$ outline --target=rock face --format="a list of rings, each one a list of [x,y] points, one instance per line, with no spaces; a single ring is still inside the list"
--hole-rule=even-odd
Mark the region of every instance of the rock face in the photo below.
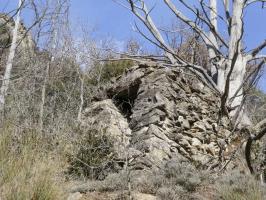
[[[211,168],[221,160],[222,153],[226,148],[227,142],[225,138],[230,138],[229,124],[229,120],[219,117],[219,99],[206,87],[191,74],[186,73],[178,69],[156,66],[139,65],[129,69],[126,73],[112,81],[112,84],[105,89],[105,93],[108,99],[98,100],[85,110],[84,115],[84,125],[88,124],[86,120],[89,120],[98,126],[104,125],[107,129],[106,133],[112,138],[117,138],[115,144],[118,155],[126,151],[132,168],[137,169],[141,169],[153,167],[162,167],[167,160],[179,158],[187,160],[206,168]]]
[[[129,139],[131,136],[131,131],[127,122],[127,121],[119,111],[117,107],[113,103],[111,99],[107,99],[102,101],[96,102],[91,106],[84,111],[81,126],[85,129],[86,127],[90,129],[97,129],[99,134],[103,134],[109,138],[112,142],[114,147],[114,151],[116,152],[118,157],[122,159],[126,157],[125,153],[126,149],[129,145]]]
[[[12,39],[12,32],[14,28],[15,24],[14,20],[10,17],[7,15],[3,13],[0,13],[0,48],[4,48],[8,46],[11,43]],[[21,23],[19,27],[18,34],[18,41],[22,41],[21,42],[19,47],[21,51],[22,50],[33,51],[35,47],[35,44],[31,36],[28,32],[23,23]]]
[[[0,13],[0,77],[4,75],[5,68],[9,52],[9,48],[11,44],[13,35],[12,34],[15,24],[14,20],[6,14]],[[18,32],[18,41],[19,45],[17,49],[16,58],[20,58],[21,59],[19,64],[14,64],[12,71],[13,74],[21,74],[21,64],[21,60],[28,60],[25,58],[28,58],[34,55],[36,45],[31,35],[26,28],[23,23],[20,23],[19,29]]]

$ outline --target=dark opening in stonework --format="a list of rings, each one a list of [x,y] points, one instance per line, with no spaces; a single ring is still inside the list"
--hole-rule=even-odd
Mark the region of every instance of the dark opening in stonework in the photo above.
[[[134,103],[135,99],[137,98],[140,82],[141,81],[135,81],[135,82],[131,84],[123,89],[119,91],[107,91],[107,94],[109,98],[111,98],[116,106],[127,119],[129,121],[130,121],[130,117],[132,114],[132,110]]]

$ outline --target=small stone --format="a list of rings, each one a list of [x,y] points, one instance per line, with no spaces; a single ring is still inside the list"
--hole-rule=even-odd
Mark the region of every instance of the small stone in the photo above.
[[[213,130],[217,132],[218,130],[218,124],[216,123],[212,123],[212,126]]]
[[[201,141],[200,140],[196,138],[192,138],[192,146],[199,147],[202,145]]]
[[[193,124],[194,127],[199,129],[201,131],[206,132],[206,129],[204,123],[200,121],[198,121]]]
[[[80,200],[82,198],[82,194],[78,192],[76,192],[71,194],[70,194],[68,198],[66,199],[69,200]]]
[[[225,150],[227,145],[224,139],[218,139],[217,143],[220,148],[224,150],[224,148]]]
[[[189,121],[182,116],[180,116],[179,115],[178,120],[181,124],[181,127],[185,129],[190,129],[190,126]]]
[[[183,139],[182,138],[179,142],[179,144],[183,146],[188,147],[190,146],[190,144],[187,140]]]
[[[207,130],[212,130],[213,129],[211,124],[209,124],[209,122],[205,119],[203,119],[203,121],[204,125]]]

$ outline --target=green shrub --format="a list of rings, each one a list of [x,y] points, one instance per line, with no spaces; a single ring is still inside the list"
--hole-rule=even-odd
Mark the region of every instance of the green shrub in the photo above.
[[[68,153],[69,168],[68,172],[72,175],[79,177],[87,178],[92,179],[101,180],[105,178],[107,174],[114,170],[114,164],[112,150],[112,145],[108,139],[103,133],[99,134],[99,130],[91,130],[85,133],[81,133],[78,139],[74,142],[73,146],[73,151]]]
[[[156,195],[160,199],[164,200],[165,199],[170,199],[168,200],[175,199],[200,199],[196,189],[200,188],[203,185],[208,183],[210,179],[208,175],[198,170],[188,162],[183,162],[179,160],[172,160],[167,163],[163,168],[159,170],[155,170],[152,172],[142,174],[132,174],[132,182],[133,189],[143,193],[146,193]]]
[[[185,190],[190,192],[194,192],[196,189],[207,177],[199,171],[195,169],[195,167],[190,164],[186,162],[176,162],[178,163],[173,162],[169,162],[166,166],[164,174],[166,178],[167,179],[174,185],[178,185],[182,186]]]
[[[87,84],[92,85],[96,85],[109,82],[112,78],[117,77],[121,75],[125,72],[126,69],[128,69],[134,65],[134,62],[127,60],[121,60],[119,61],[108,61],[102,64],[95,64],[95,65],[92,70],[91,68],[90,74],[92,74],[94,75],[90,78],[92,79],[87,80]]]
[[[104,82],[109,81],[112,77],[116,77],[122,74],[127,69],[133,66],[133,62],[131,61],[126,60],[123,60],[119,61],[112,61],[106,62],[104,66],[103,65],[102,79]]]

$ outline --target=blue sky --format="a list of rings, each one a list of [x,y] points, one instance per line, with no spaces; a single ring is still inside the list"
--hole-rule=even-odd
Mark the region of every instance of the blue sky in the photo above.
[[[132,28],[134,21],[138,21],[129,11],[115,3],[114,1],[110,0],[71,0],[71,18],[73,26],[75,26],[81,23],[85,24],[89,28],[96,28],[95,37],[100,40],[107,37],[111,37],[120,44],[122,44],[131,38],[136,38],[140,40],[142,44],[148,44],[145,40],[132,30]],[[266,8],[261,10],[261,4],[253,5],[245,11],[245,31],[244,38],[247,49],[251,49],[257,46],[262,41],[266,39]],[[150,6],[157,4],[152,13],[155,21],[158,25],[163,26],[167,25],[174,17],[163,4],[161,0],[146,0],[147,4]],[[260,82],[259,86],[266,92],[266,72]],[[12,0],[0,0],[2,2],[2,6],[9,1],[9,8],[15,6],[18,1]],[[179,5],[178,6],[188,17],[191,14]],[[196,0],[187,0],[192,3],[197,2]],[[266,51],[262,52],[266,54]]]
[[[120,40],[124,40],[132,36],[136,36],[136,34],[132,32],[132,25],[136,19],[129,11],[115,3],[111,0],[71,0],[71,13],[72,19],[84,21],[93,27],[96,26],[101,34],[102,35],[111,35]],[[256,46],[262,40],[266,39],[266,9],[260,9],[260,4],[255,5],[250,7],[250,8],[246,10],[245,15],[247,20],[245,22],[246,30],[245,37],[246,45],[251,48]],[[163,4],[161,0],[145,0],[151,5],[156,5],[156,6],[152,13],[154,18],[158,25],[164,25],[172,19],[174,19],[174,17]],[[182,10],[184,10],[186,15],[190,14],[181,7]],[[197,0],[190,0],[191,2],[195,2]]]
[[[111,0],[71,0],[71,15],[74,20],[75,19],[83,20],[87,23],[92,27],[97,27],[98,32],[100,37],[111,36],[115,39],[119,41],[125,41],[132,37],[136,37],[143,40],[138,34],[132,31],[132,24],[137,20],[129,11],[115,3]],[[266,39],[266,9],[261,9],[261,4],[254,5],[253,5],[248,8],[245,12],[245,26],[246,30],[244,36],[247,49],[251,49],[255,47],[262,41]],[[166,8],[161,2],[163,0],[147,0],[147,2],[150,6],[156,4],[156,6],[152,13],[154,18],[158,25],[165,25],[171,21],[174,17]],[[266,71],[260,82],[258,86],[266,92]],[[185,14],[189,16],[189,13],[181,7],[182,10],[184,10]],[[190,2],[195,2],[195,0],[190,0]],[[266,51],[262,52],[266,54]]]

